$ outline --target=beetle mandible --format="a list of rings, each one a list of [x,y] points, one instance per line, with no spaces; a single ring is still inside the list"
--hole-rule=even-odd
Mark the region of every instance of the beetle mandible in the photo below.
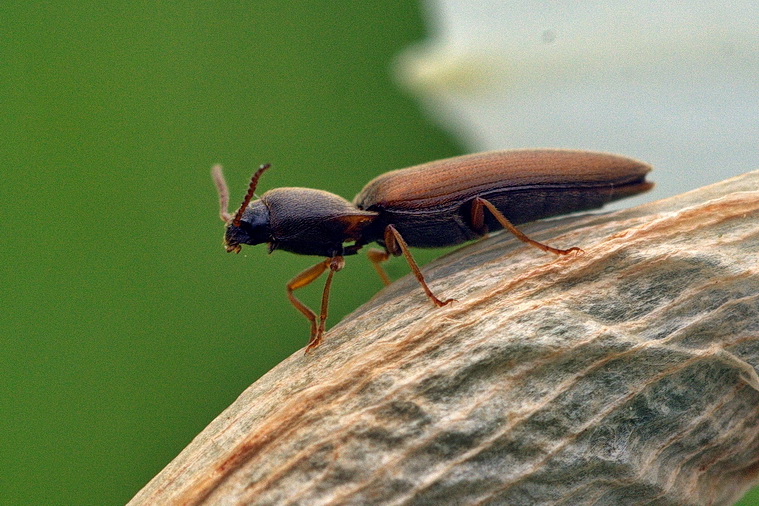
[[[321,343],[326,324],[329,294],[333,274],[344,267],[344,256],[354,255],[365,245],[376,241],[383,250],[369,249],[368,257],[386,285],[390,282],[380,263],[392,256],[403,255],[428,298],[438,307],[451,303],[453,299],[440,299],[431,292],[408,247],[438,247],[455,245],[483,236],[489,231],[505,228],[521,240],[544,251],[560,255],[582,250],[577,247],[558,249],[533,240],[518,230],[515,225],[553,216],[597,208],[611,201],[648,191],[654,184],[644,179],[652,167],[642,162],[613,154],[574,150],[536,149],[485,152],[440,160],[382,174],[368,183],[351,203],[339,196],[321,190],[302,188],[279,188],[267,191],[259,198],[253,199],[259,178],[271,165],[262,165],[253,176],[242,204],[234,215],[228,212],[229,193],[220,165],[211,170],[220,198],[220,216],[226,225],[224,244],[227,252],[239,252],[243,244],[253,245],[267,243],[269,251],[282,250],[298,254],[320,256],[326,259],[300,273],[287,283],[287,295],[293,306],[309,320],[311,327],[306,353]],[[329,270],[323,292],[319,316],[295,297],[294,291],[315,281],[325,270]]]

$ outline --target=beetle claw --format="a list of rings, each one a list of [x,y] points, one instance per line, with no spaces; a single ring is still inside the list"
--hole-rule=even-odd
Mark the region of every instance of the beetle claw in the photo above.
[[[320,346],[322,341],[321,336],[316,337],[318,338],[311,339],[305,349],[304,354],[308,354],[311,350]]]
[[[458,300],[456,299],[447,299],[444,301],[440,301],[439,299],[435,299],[435,303],[438,307],[442,307],[447,305],[453,302],[458,302]]]

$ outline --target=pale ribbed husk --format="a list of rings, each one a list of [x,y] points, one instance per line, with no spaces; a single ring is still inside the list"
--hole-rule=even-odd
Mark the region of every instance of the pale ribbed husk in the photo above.
[[[570,218],[523,227],[531,236],[557,247],[581,246],[586,253],[557,258],[522,244],[505,232],[467,246],[430,264],[424,271],[437,296],[458,301],[439,310],[432,305],[411,276],[393,284],[328,332],[323,345],[307,356],[298,351],[250,387],[134,498],[130,504],[239,504],[479,504],[731,504],[756,481],[759,470],[759,202],[759,171],[673,198],[609,214]]]

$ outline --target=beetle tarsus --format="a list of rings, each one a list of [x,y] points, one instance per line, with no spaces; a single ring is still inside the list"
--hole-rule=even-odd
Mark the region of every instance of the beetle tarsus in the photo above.
[[[458,302],[458,300],[456,299],[446,299],[445,301],[441,301],[435,297],[434,302],[437,307],[442,307],[454,302]]]
[[[322,340],[322,336],[318,335],[317,337],[310,339],[310,340],[305,349],[304,354],[308,354],[311,350],[321,345]]]
[[[560,255],[566,255],[572,253],[581,254],[585,254],[584,250],[578,247],[571,247],[571,248],[563,250],[556,250],[556,253]]]

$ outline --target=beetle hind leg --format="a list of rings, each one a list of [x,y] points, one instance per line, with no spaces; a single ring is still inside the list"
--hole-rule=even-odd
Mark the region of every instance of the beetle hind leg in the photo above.
[[[484,223],[484,209],[488,210],[502,226],[520,240],[544,251],[560,255],[565,255],[574,252],[578,252],[583,253],[583,250],[578,247],[573,247],[566,249],[558,249],[539,242],[532,239],[518,229],[489,201],[480,197],[476,197],[472,202],[471,213],[471,218],[473,226],[476,230],[483,230],[485,226]]]

